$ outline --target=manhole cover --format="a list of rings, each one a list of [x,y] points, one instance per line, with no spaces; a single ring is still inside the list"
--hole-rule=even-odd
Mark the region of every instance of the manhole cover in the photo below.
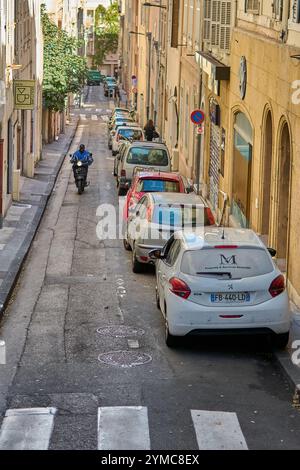
[[[129,326],[120,325],[116,325],[114,326],[108,326],[97,329],[97,331],[101,336],[105,336],[119,338],[123,338],[135,336],[142,336],[146,333],[143,329],[131,327]]]
[[[98,360],[103,363],[108,365],[117,366],[123,368],[129,368],[149,363],[153,359],[150,355],[136,351],[129,351],[125,350],[123,351],[114,351],[100,354],[98,357]]]

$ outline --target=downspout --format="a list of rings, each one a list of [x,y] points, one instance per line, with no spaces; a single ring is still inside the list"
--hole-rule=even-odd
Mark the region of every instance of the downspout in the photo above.
[[[0,139],[0,230],[3,226],[3,163],[4,165],[3,156],[3,148],[4,140],[2,139]]]

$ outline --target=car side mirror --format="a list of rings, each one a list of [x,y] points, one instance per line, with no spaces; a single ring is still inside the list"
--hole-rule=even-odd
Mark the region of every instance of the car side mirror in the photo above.
[[[269,253],[270,253],[271,257],[275,257],[277,253],[277,249],[276,251],[274,248],[269,247],[267,248]]]
[[[159,259],[164,259],[164,255],[162,254],[162,250],[160,249],[153,249],[155,250],[151,250],[148,255],[150,259],[154,260]]]

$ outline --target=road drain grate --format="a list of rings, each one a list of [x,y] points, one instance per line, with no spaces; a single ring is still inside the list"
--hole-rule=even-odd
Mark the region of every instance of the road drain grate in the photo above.
[[[129,337],[129,338],[137,336],[142,336],[146,333],[143,329],[122,325],[117,325],[113,326],[108,326],[97,329],[98,334],[102,335],[100,336],[105,336],[119,338],[125,338]]]
[[[98,360],[103,363],[108,365],[115,366],[123,368],[129,368],[146,364],[152,361],[152,357],[150,355],[136,351],[129,351],[126,350],[122,351],[114,351],[100,354],[98,357]]]

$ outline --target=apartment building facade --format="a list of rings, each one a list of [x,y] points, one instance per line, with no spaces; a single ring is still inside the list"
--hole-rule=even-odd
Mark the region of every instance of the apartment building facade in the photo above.
[[[31,0],[18,0],[12,1],[0,0],[0,79],[1,87],[0,122],[0,215],[4,216],[12,201],[19,199],[20,179],[22,175],[32,177],[34,173],[34,165],[40,157],[42,144],[41,137],[42,83],[43,69],[43,55],[42,38],[40,22],[40,2]]]

